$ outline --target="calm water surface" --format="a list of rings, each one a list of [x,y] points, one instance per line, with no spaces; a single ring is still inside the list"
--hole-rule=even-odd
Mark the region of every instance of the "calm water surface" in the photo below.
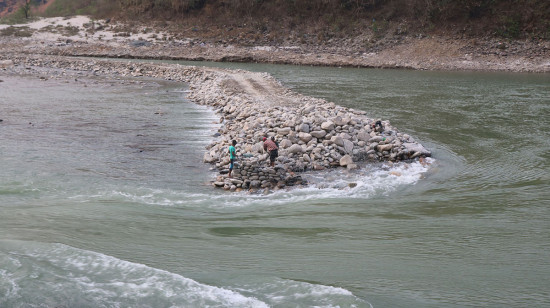
[[[310,188],[267,195],[230,194],[204,185],[216,175],[201,160],[204,147],[213,139],[217,118],[210,110],[185,100],[185,85],[160,82],[58,81],[0,75],[0,123],[2,176],[0,180],[0,307],[550,307],[550,151],[550,75],[455,73],[232,64],[227,66],[270,72],[293,90],[366,111],[372,117],[387,119],[401,131],[410,134],[434,152],[431,167],[413,164],[371,166],[353,174],[338,172],[309,176],[318,184]],[[355,189],[340,189],[351,181],[359,184]]]

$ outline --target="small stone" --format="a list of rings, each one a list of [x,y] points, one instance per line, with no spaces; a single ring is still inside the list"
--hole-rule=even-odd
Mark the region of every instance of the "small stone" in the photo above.
[[[350,155],[345,155],[341,158],[340,159],[340,166],[346,166],[353,163],[353,159],[352,158]]]
[[[378,145],[377,148],[378,151],[381,152],[392,151],[390,150],[394,147],[393,146],[392,144],[386,144],[382,145]]]
[[[313,138],[311,134],[303,132],[299,132],[301,133],[298,133],[298,138],[304,142],[306,143],[312,140],[312,138]]]
[[[330,131],[334,130],[335,126],[333,122],[329,121],[328,121],[321,123],[321,128],[326,131]]]
[[[291,128],[290,127],[286,127],[284,128],[278,129],[277,132],[279,135],[287,135],[291,132]]]
[[[302,146],[301,146],[297,144],[293,144],[289,149],[288,147],[288,153],[294,154],[297,153],[302,153],[303,151],[303,150]]]
[[[313,131],[309,134],[312,134],[310,135],[318,139],[324,138],[327,134],[328,133],[324,130],[320,130],[316,131]]]
[[[343,140],[343,146],[346,153],[351,154],[353,152],[354,144],[354,143],[348,140]]]
[[[374,143],[374,142],[378,143],[384,140],[384,137],[380,136],[375,136],[371,138],[367,141],[370,143]]]
[[[344,146],[344,139],[342,137],[338,136],[333,136],[331,139],[332,142],[338,146]]]
[[[313,169],[316,170],[322,170],[326,169],[325,167],[319,164],[314,163],[313,165]]]
[[[310,131],[310,127],[307,123],[303,123],[297,126],[297,131],[305,133],[309,133]]]

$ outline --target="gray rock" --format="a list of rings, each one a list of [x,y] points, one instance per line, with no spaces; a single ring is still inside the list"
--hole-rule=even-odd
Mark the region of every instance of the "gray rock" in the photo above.
[[[310,133],[311,135],[312,136],[319,139],[324,138],[327,134],[328,133],[324,130],[320,130],[316,131],[313,131]]]
[[[348,140],[343,140],[343,144],[345,152],[349,154],[353,153],[354,143]]]
[[[259,188],[261,184],[261,182],[257,180],[254,180],[250,182],[249,186],[252,188]]]
[[[315,110],[315,106],[313,106],[315,105],[306,107],[302,110],[302,114],[305,115],[306,115]]]
[[[338,146],[344,146],[344,139],[342,137],[338,136],[333,136],[331,139],[332,142]]]
[[[255,144],[254,144],[252,148],[252,152],[255,153],[262,153],[264,152],[263,143],[264,142],[259,142]]]
[[[230,182],[235,185],[240,185],[238,184],[242,185],[243,183],[243,181],[241,180],[236,179],[232,178],[231,180],[230,178]]]
[[[357,135],[357,139],[361,141],[368,141],[372,138],[371,137],[368,133],[364,131],[360,131]]]
[[[412,153],[411,158],[413,158],[421,156],[431,156],[431,152],[424,148],[421,144],[415,143],[404,143],[403,146],[404,146],[406,151],[410,153]]]
[[[385,145],[379,144],[377,147],[377,149],[379,152],[390,151],[392,150],[393,146],[392,144],[383,144]]]
[[[299,132],[301,133],[298,133],[298,138],[304,142],[306,143],[310,141],[313,138],[311,134],[303,132]]]
[[[284,149],[289,147],[292,146],[292,142],[290,141],[291,140],[286,139],[282,140],[279,144],[280,148],[283,148]]]
[[[340,166],[346,166],[350,164],[353,164],[353,160],[351,156],[349,155],[345,155],[340,159],[339,164],[340,162]]]
[[[338,116],[334,118],[333,121],[336,126],[342,126],[347,125],[350,121],[350,119],[344,117]]]
[[[376,136],[371,138],[367,141],[370,143],[377,142],[377,143],[383,141],[384,139],[384,137],[380,136]]]
[[[280,135],[287,135],[291,132],[291,128],[289,127],[283,127],[285,128],[281,128],[277,130],[277,133]]]
[[[310,128],[309,124],[305,123],[303,123],[297,126],[297,131],[305,133],[309,133],[310,132]]]
[[[301,146],[297,144],[293,144],[292,146],[288,148],[288,153],[294,154],[297,153],[302,153],[303,151],[303,150],[302,146]]]
[[[203,162],[206,163],[212,163],[216,161],[217,160],[208,153],[205,153],[203,157]]]
[[[330,131],[334,130],[335,126],[333,122],[329,121],[328,121],[321,123],[321,129],[322,129],[326,131]]]

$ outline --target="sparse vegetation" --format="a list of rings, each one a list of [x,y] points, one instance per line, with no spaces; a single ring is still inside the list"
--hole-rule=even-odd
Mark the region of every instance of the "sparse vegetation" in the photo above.
[[[47,17],[83,14],[99,18],[114,17],[138,22],[173,21],[187,28],[197,25],[201,35],[207,35],[217,29],[222,30],[229,36],[246,31],[253,30],[261,34],[256,38],[268,41],[272,38],[299,37],[303,40],[311,43],[329,38],[349,37],[367,31],[378,39],[390,35],[413,35],[445,32],[462,36],[493,36],[511,39],[528,38],[537,38],[548,39],[550,26],[550,1],[545,0],[349,0],[154,0],[50,0],[51,4],[43,15]],[[42,0],[18,0],[22,3],[44,2]]]
[[[42,15],[46,17],[68,16],[77,15],[89,15],[101,18],[113,16],[119,14],[120,8],[116,2],[117,1],[105,0],[97,0],[93,1],[87,0],[55,0]]]
[[[68,36],[74,36],[78,34],[79,32],[79,28],[75,26],[66,26],[61,29],[63,29],[62,31],[63,35]]]
[[[34,31],[28,27],[17,27],[11,26],[4,29],[0,30],[0,35],[5,36],[26,37],[30,37],[32,36]]]
[[[215,0],[117,0],[122,15],[150,17],[162,20],[182,20],[197,19],[203,23],[222,24],[232,27],[244,25],[256,25],[259,32],[264,33],[275,32],[279,29],[296,29],[304,34],[313,29],[317,32],[328,25],[331,35],[347,36],[358,28],[369,28],[377,36],[383,36],[389,31],[395,32],[398,24],[409,32],[457,31],[474,36],[479,35],[494,35],[515,38],[530,36],[546,37],[547,30],[550,26],[550,0],[413,0],[237,0],[229,1]]]

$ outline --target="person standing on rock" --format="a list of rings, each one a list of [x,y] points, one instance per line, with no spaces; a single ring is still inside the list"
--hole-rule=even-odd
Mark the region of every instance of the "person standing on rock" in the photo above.
[[[267,150],[269,154],[271,167],[274,167],[274,162],[278,155],[278,148],[273,136],[271,139],[267,139],[266,137],[263,138],[264,144],[264,150]]]
[[[234,161],[236,157],[236,150],[235,145],[237,144],[236,140],[232,140],[232,144],[229,148],[229,150],[230,166],[228,176],[230,179],[232,175],[232,171],[234,167]]]

